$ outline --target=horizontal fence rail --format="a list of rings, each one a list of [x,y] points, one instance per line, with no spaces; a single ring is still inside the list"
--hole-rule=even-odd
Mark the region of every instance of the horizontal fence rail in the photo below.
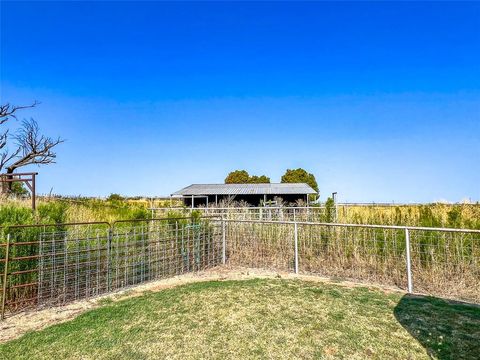
[[[281,221],[220,218],[214,216],[197,218],[168,218],[134,221],[120,221],[113,223],[87,223],[15,226],[0,228],[0,268],[2,316],[33,307],[51,306],[89,298],[153,280],[212,268],[217,266],[257,268],[305,274],[311,274],[398,287],[407,291],[480,303],[480,230],[329,223],[301,221]]]
[[[226,219],[253,220],[278,221],[314,221],[318,222],[323,221],[335,221],[335,207],[329,211],[324,207],[285,207],[273,206],[271,207],[216,207],[180,208],[150,208],[153,218],[157,215],[162,216],[171,212],[181,213],[185,215],[190,214],[192,210],[201,212],[204,215],[219,216]]]
[[[215,206],[191,208],[182,207],[168,208],[150,208],[153,217],[162,217],[168,214],[182,214],[186,216],[194,212],[206,215],[217,215],[226,219],[237,220],[284,221],[342,223],[368,224],[410,226],[420,226],[458,228],[480,229],[480,204],[416,204],[412,205],[402,204],[339,204],[300,206],[266,206],[258,207],[233,205],[228,207],[221,207]]]

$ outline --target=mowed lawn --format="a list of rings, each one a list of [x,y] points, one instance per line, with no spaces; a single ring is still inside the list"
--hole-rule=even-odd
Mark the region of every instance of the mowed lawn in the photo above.
[[[278,359],[307,358],[327,359],[334,358],[357,359],[428,359],[429,355],[441,359],[474,359],[480,357],[480,309],[476,306],[450,303],[434,298],[413,297],[360,287],[345,287],[338,285],[296,280],[272,279],[255,279],[234,281],[214,281],[190,284],[120,301],[105,303],[102,307],[83,314],[71,321],[27,334],[16,340],[0,345],[0,359],[152,359],[175,358],[182,359],[269,358]]]

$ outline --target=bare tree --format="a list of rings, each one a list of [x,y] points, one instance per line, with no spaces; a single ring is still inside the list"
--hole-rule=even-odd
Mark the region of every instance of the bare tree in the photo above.
[[[59,138],[53,139],[41,134],[37,122],[33,119],[22,121],[21,126],[17,133],[10,137],[8,128],[0,132],[0,172],[5,168],[9,179],[13,178],[16,169],[29,165],[43,165],[55,163],[56,153],[53,148],[64,141]],[[4,125],[10,118],[16,118],[16,111],[21,109],[30,108],[35,106],[39,103],[35,101],[32,105],[24,106],[14,106],[7,104],[0,106],[0,125]],[[10,152],[7,146],[10,140],[13,140],[15,145],[14,150]],[[12,182],[8,182],[8,190],[11,190]]]
[[[8,103],[1,105],[0,106],[0,125],[1,125],[8,121],[10,117],[16,118],[16,116],[15,112],[18,110],[34,107],[40,103],[34,100],[34,103],[30,105],[22,106],[14,106]]]
[[[8,150],[7,145],[9,137],[9,129],[5,129],[0,132],[0,173],[7,163],[20,153],[21,149],[17,148],[16,150],[11,153]],[[16,118],[16,111],[22,109],[33,107],[37,105],[36,100],[33,104],[26,106],[14,106],[8,103],[6,104],[0,105],[0,125],[4,125],[6,123],[12,118]]]
[[[56,146],[64,141],[60,138],[54,139],[40,134],[38,124],[34,119],[22,121],[22,126],[18,133],[14,137],[18,146],[19,152],[12,163],[7,166],[7,174],[13,173],[16,169],[24,166],[33,164],[42,165],[55,163],[56,153],[52,149]]]

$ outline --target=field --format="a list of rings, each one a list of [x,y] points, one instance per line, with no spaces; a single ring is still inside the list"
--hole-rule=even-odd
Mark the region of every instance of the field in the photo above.
[[[181,359],[208,358],[263,358],[286,359],[296,358],[403,359],[427,359],[431,356],[440,359],[472,359],[480,353],[480,308],[427,297],[415,297],[377,289],[292,279],[257,278],[255,279],[199,282],[154,292],[148,292],[141,296],[117,301],[105,300],[102,307],[87,312],[70,321],[27,334],[20,338],[0,345],[0,357],[11,359],[49,359],[53,358],[112,359],[120,358],[141,359],[176,358]]]
[[[107,221],[111,223],[97,224],[42,226],[16,228],[7,226],[0,229],[0,270],[2,287],[5,279],[6,290],[0,289],[7,314],[38,305],[71,301],[93,296],[134,284],[218,265],[221,260],[223,224],[216,220],[199,220],[197,211],[195,220],[179,220],[174,217],[192,215],[187,209],[181,212],[167,208],[160,216],[169,218],[161,221],[148,221],[151,215],[147,201],[112,198],[108,200],[88,199],[57,199],[40,201],[38,210],[34,213],[22,203],[0,207],[0,217],[4,224],[58,223],[78,221]],[[298,223],[295,231],[292,223],[243,222],[241,211],[251,211],[234,207],[226,218],[241,218],[225,221],[225,265],[293,272],[297,260],[298,272],[385,285],[406,289],[408,280],[406,268],[407,250],[407,235],[404,228],[391,229],[360,226],[340,226],[333,224],[302,224],[302,216],[315,214],[313,209],[296,213]],[[480,259],[480,232],[456,232],[410,229],[408,235],[414,292],[465,301],[480,303],[479,263]],[[424,226],[476,226],[475,213],[478,209],[478,204],[448,205],[437,204],[412,207],[382,208],[384,212],[397,213],[398,223],[414,223]],[[290,216],[289,210],[262,209],[262,215]],[[357,206],[347,210],[374,214],[376,207]],[[295,261],[294,238],[298,239],[298,255]],[[384,213],[380,212],[376,219],[370,218],[371,222],[380,221]],[[113,222],[120,219],[135,219],[140,221]],[[397,223],[387,216],[382,221]],[[7,249],[7,238],[11,246]]]
[[[30,209],[30,200],[10,200],[0,198],[0,226],[18,224],[77,222],[105,221],[112,222],[116,220],[145,219],[152,217],[151,207],[161,209],[153,213],[155,217],[163,217],[174,214],[181,215],[190,215],[190,209],[186,208],[182,210],[178,201],[173,201],[141,199],[124,199],[115,197],[108,199],[76,198],[78,199],[40,197],[38,201],[38,209],[34,215]],[[372,224],[391,225],[480,229],[480,204],[476,203],[454,204],[432,203],[434,204],[389,206],[381,205],[339,205],[336,209],[336,222],[354,224]],[[306,212],[298,212],[298,221],[306,221],[329,222],[333,221],[333,209],[328,209],[321,207],[312,207],[307,216]],[[259,219],[258,210],[242,210],[235,206],[227,212],[234,218]],[[262,217],[266,220],[269,216],[274,219],[293,220],[292,211],[284,210],[281,217],[270,211],[265,210]],[[209,213],[218,213],[214,207],[209,207]],[[168,209],[172,204],[176,209]]]

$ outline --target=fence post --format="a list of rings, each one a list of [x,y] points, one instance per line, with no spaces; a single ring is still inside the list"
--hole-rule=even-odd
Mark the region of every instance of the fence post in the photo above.
[[[297,222],[294,222],[294,266],[295,274],[298,274],[299,270],[298,253],[298,226]]]
[[[10,234],[7,234],[6,252],[3,278],[2,289],[2,300],[1,317],[2,321],[5,317],[6,292],[7,284],[8,269],[9,259],[10,237]]]
[[[406,226],[405,231],[405,236],[406,256],[407,276],[407,287],[408,293],[413,293],[413,287],[412,276],[411,263],[410,242],[410,235],[409,230]]]
[[[110,275],[111,269],[111,246],[112,234],[112,230],[110,226],[107,233],[107,292],[111,291],[110,290],[111,274]]]
[[[226,223],[224,219],[222,219],[222,264],[225,265],[226,263]]]

